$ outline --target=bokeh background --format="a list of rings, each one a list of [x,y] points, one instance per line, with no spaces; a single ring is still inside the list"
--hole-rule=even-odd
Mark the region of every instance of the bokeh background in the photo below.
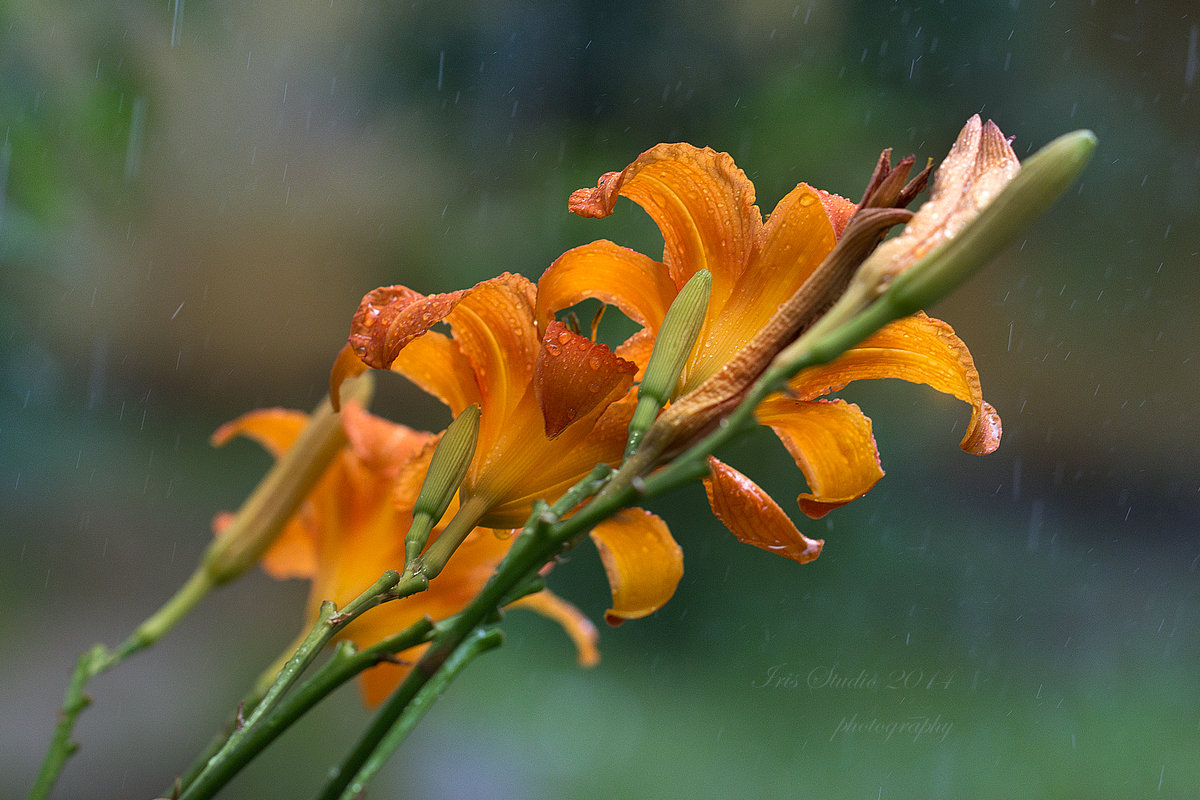
[[[821,559],[803,567],[732,541],[692,488],[656,504],[684,546],[687,572],[674,600],[652,618],[603,631],[601,666],[582,672],[556,626],[520,611],[508,615],[506,646],[476,663],[434,709],[370,794],[440,798],[625,797],[1193,797],[1200,788],[1200,480],[1198,291],[1200,287],[1200,16],[1191,4],[1070,0],[957,3],[784,0],[610,3],[250,2],[0,2],[0,782],[0,796],[21,796],[33,779],[76,655],[97,640],[115,645],[189,574],[208,539],[211,514],[238,505],[269,461],[249,443],[209,448],[213,428],[251,407],[313,407],[360,296],[381,283],[445,292],[510,269],[534,278],[564,249],[605,237],[657,254],[656,230],[631,203],[603,222],[568,216],[566,195],[663,140],[727,149],[755,182],[764,211],[801,179],[856,198],[881,147],[940,159],[968,114],[994,118],[1023,156],[1067,129],[1095,129],[1101,148],[1078,186],[978,277],[933,309],[968,341],[1006,431],[1000,451],[980,460],[957,450],[966,409],[921,388],[886,381],[845,392],[872,415],[887,476],[865,499],[801,528],[828,541]],[[260,671],[297,633],[306,586],[253,575],[217,593],[155,648],[95,681],[58,798],[152,798],[188,764]],[[286,736],[224,793],[231,798],[308,796],[368,717],[349,688]],[[608,599],[599,560],[585,546],[552,576],[550,585],[599,620]],[[803,481],[768,433],[725,455],[786,499]],[[441,428],[446,412],[395,380],[381,389],[378,407],[420,427]],[[884,733],[886,725],[925,718],[938,729],[920,736]]]

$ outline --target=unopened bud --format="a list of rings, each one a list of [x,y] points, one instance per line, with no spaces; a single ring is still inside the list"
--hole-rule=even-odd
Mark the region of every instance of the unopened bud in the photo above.
[[[214,584],[224,583],[240,575],[259,561],[346,442],[346,438],[340,417],[326,398],[315,410],[297,440],[277,461],[236,514],[231,522],[211,544],[205,554],[201,568],[207,573]],[[373,381],[365,375],[346,383],[342,391],[342,399],[364,404],[370,400]]]
[[[435,449],[421,489],[413,507],[413,521],[406,538],[406,561],[411,564],[425,547],[432,529],[441,519],[466,475],[476,449],[481,414],[479,405],[471,405],[458,415],[450,424]]]
[[[1059,137],[1023,162],[1018,172],[970,222],[952,238],[924,256],[894,282],[889,292],[892,300],[907,314],[932,304],[954,288],[991,258],[1030,222],[1042,213],[1066,190],[1087,164],[1097,144],[1097,137],[1090,130],[1078,130]]]
[[[696,272],[680,291],[671,305],[656,338],[638,393],[638,403],[629,427],[629,436],[626,455],[635,451],[643,435],[650,428],[662,407],[673,398],[680,376],[704,323],[711,291],[712,277],[710,271],[702,269]]]

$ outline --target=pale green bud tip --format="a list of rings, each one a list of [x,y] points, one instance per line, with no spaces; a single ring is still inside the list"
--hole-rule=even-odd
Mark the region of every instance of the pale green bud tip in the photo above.
[[[661,407],[672,398],[681,373],[694,346],[705,319],[711,290],[712,276],[708,270],[698,270],[679,292],[667,313],[658,334],[639,389],[639,397],[654,397]]]
[[[465,409],[447,428],[435,450],[423,484],[413,509],[414,515],[427,513],[435,525],[442,516],[466,475],[476,449],[481,412],[479,405],[472,405]]]
[[[979,214],[951,239],[930,252],[895,280],[888,294],[895,303],[908,312],[928,306],[945,295],[972,274],[1019,234],[1026,225],[1046,210],[1072,183],[1087,164],[1097,144],[1097,137],[1090,130],[1077,130],[1057,138],[1025,161],[1012,179]]]

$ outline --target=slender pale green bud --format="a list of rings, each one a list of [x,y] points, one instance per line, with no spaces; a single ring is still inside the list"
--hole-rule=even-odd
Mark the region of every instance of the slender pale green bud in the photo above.
[[[710,271],[701,269],[697,271],[679,292],[668,311],[656,338],[638,393],[638,404],[630,424],[626,456],[635,451],[646,431],[651,427],[659,412],[674,396],[680,376],[703,325],[711,291],[712,277]]]
[[[1097,144],[1097,137],[1090,130],[1078,130],[1056,138],[1025,161],[1011,181],[1005,185],[977,216],[952,238],[927,254],[895,280],[887,293],[906,315],[928,306],[948,293],[978,269],[1021,232],[1026,225],[1042,213],[1067,189],[1087,164]]]
[[[307,424],[293,445],[275,464],[239,510],[231,523],[212,543],[205,554],[201,568],[215,586],[239,576],[259,561],[346,442],[346,438],[340,415],[333,410],[327,397],[314,411]],[[373,383],[368,374],[346,382],[342,392],[342,399],[366,405],[371,395]]]
[[[434,452],[421,489],[413,507],[413,521],[406,538],[406,562],[411,565],[424,548],[433,528],[441,519],[467,473],[476,449],[481,412],[479,405],[472,405],[459,414],[447,428]]]

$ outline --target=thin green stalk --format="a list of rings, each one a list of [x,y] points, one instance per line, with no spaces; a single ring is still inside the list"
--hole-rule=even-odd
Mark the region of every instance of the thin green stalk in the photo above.
[[[599,465],[552,505],[536,507],[510,551],[481,591],[462,612],[444,622],[428,649],[407,677],[378,710],[370,725],[331,776],[317,797],[321,800],[337,800],[379,749],[415,697],[455,654],[480,626],[495,615],[505,599],[513,594],[514,589],[537,577],[540,568],[557,555],[568,540],[578,532],[580,515],[590,520],[594,515],[585,513],[594,505],[589,504],[567,520],[557,521],[559,517],[598,492],[613,473],[607,465]],[[588,528],[600,520],[592,519]]]
[[[43,800],[48,797],[67,760],[79,747],[70,737],[79,714],[91,704],[91,698],[86,695],[86,686],[91,680],[133,654],[152,645],[168,631],[212,589],[214,585],[205,571],[197,570],[166,604],[144,622],[120,645],[112,651],[102,645],[96,645],[81,655],[72,674],[46,756],[28,796],[29,800]]]
[[[350,643],[344,643],[335,650],[333,657],[308,680],[281,702],[275,711],[254,727],[224,758],[219,769],[205,776],[204,783],[184,781],[184,791],[179,800],[211,797],[222,788],[248,763],[297,720],[332,692],[365,670],[391,658],[393,655],[425,642],[433,629],[433,622],[427,616],[401,632],[360,651],[355,651]]]
[[[480,654],[500,646],[503,638],[498,629],[476,629],[451,655],[433,677],[428,680],[416,694],[398,719],[341,795],[341,800],[353,800],[361,796],[367,784],[379,771],[438,698],[465,667]]]
[[[326,398],[318,405],[294,446],[279,459],[243,504],[230,526],[207,549],[201,563],[180,589],[120,645],[111,651],[99,644],[80,657],[69,684],[56,728],[34,785],[28,796],[29,800],[45,800],[70,756],[78,747],[69,737],[79,714],[91,703],[84,690],[91,679],[159,640],[216,587],[239,576],[256,563],[346,441],[339,417]],[[346,386],[355,400],[366,403],[372,391],[372,381],[360,379]]]
[[[427,588],[429,582],[421,576],[401,578],[395,570],[388,570],[378,581],[339,611],[331,602],[323,602],[316,622],[303,642],[282,669],[274,682],[246,720],[236,728],[222,747],[211,758],[192,784],[186,788],[183,797],[209,796],[203,793],[219,789],[256,751],[244,753],[244,760],[236,760],[232,754],[237,753],[242,758],[241,744],[260,727],[260,723],[277,707],[284,694],[291,688],[328,642],[342,629],[361,614],[383,602],[409,596]],[[233,760],[237,765],[231,769],[226,764]]]

